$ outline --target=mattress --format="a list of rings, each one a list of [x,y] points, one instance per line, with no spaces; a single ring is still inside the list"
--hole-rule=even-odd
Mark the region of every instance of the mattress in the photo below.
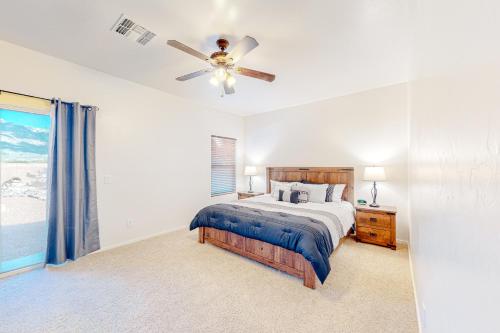
[[[355,222],[355,210],[352,204],[346,200],[339,203],[332,202],[318,203],[311,202],[295,204],[287,202],[278,201],[269,194],[266,194],[232,202],[232,204],[243,206],[256,208],[270,211],[285,212],[290,214],[308,217],[322,221],[326,225],[330,232],[334,246],[336,247],[342,237],[345,237]],[[321,212],[329,213],[336,216],[342,225],[342,233],[338,233],[332,220],[328,218]],[[263,203],[269,205],[258,205]]]

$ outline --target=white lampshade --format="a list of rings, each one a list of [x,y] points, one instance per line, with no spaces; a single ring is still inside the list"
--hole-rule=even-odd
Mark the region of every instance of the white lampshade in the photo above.
[[[244,171],[244,175],[247,176],[256,176],[257,174],[257,168],[254,166],[246,166]]]
[[[375,167],[371,166],[373,167],[365,167],[364,172],[364,180],[367,181],[382,181],[386,180],[385,170],[384,167]]]

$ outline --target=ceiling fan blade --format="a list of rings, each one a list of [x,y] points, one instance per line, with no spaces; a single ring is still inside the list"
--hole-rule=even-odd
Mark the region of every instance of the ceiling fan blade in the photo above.
[[[168,39],[167,44],[175,48],[187,53],[200,59],[204,61],[208,61],[209,57],[200,52],[195,50],[188,46],[182,43],[175,40],[169,40]]]
[[[235,63],[242,59],[241,58],[252,50],[259,45],[257,41],[252,37],[248,36],[246,36],[241,40],[239,41],[233,49],[229,52],[228,57],[233,59],[233,63]]]
[[[227,80],[225,80],[224,83],[224,91],[226,95],[233,94],[235,93],[235,91],[233,86],[229,86],[227,82]]]
[[[258,79],[264,80],[270,82],[274,81],[276,75],[263,72],[250,69],[241,67],[239,67],[234,71],[238,74],[251,77]]]
[[[184,75],[176,78],[176,80],[180,81],[184,81],[203,75],[209,73],[213,71],[213,69],[203,69],[198,71]]]

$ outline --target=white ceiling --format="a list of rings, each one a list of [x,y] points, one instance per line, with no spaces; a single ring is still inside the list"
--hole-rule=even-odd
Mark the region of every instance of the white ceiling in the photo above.
[[[409,38],[408,23],[408,3],[404,0],[315,0],[311,1],[279,0],[167,0],[18,0],[3,2],[0,14],[0,38],[51,55],[220,109],[241,114],[250,114],[297,105],[406,81],[408,77]],[[176,39],[206,54],[216,51],[215,39],[224,35],[233,44],[247,34],[256,38],[260,45],[240,62],[241,66],[277,74],[273,83],[237,76],[236,94],[220,98],[217,89],[208,83],[209,75],[183,82],[177,82],[174,78],[206,67],[205,62],[165,45],[167,39]],[[121,12],[158,35],[144,47],[132,40],[125,39],[110,30]]]

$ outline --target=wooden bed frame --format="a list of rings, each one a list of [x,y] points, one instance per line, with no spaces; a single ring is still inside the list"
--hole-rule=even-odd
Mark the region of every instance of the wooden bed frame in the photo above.
[[[199,242],[204,243],[205,241],[222,248],[259,262],[297,277],[303,280],[304,286],[315,290],[316,279],[316,275],[311,264],[300,254],[272,244],[258,240],[241,236],[231,232],[208,227],[199,227]],[[270,193],[270,180],[291,182],[292,181],[306,181],[311,183],[326,184],[346,184],[342,199],[353,203],[354,199],[354,168],[326,167],[298,168],[290,167],[267,167],[267,193]]]

